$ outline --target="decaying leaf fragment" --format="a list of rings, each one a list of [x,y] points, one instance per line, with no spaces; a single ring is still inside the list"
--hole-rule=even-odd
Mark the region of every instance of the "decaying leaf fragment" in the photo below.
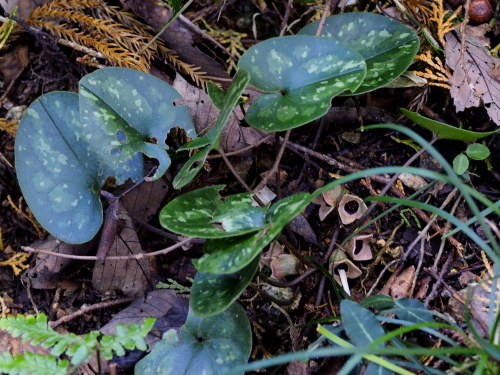
[[[485,107],[490,118],[498,125],[500,125],[500,81],[496,72],[500,63],[500,58],[494,58],[488,53],[489,41],[484,35],[489,30],[489,26],[485,24],[477,27],[466,27],[466,48],[462,61],[462,50],[461,41],[453,34],[449,32],[446,36],[446,64],[454,71],[450,81],[452,86],[450,92],[453,98],[456,109],[459,112],[471,107],[479,107],[482,103]]]

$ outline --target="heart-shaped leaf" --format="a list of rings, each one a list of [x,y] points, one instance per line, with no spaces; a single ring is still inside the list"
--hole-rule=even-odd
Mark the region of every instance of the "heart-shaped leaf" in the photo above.
[[[408,118],[422,127],[435,133],[439,138],[466,141],[474,141],[496,133],[500,131],[500,129],[488,132],[477,132],[465,130],[427,118],[415,112],[412,112],[405,109],[401,108],[401,112]]]
[[[136,364],[135,374],[145,375],[162,374],[189,375],[215,375],[223,373],[246,363],[251,352],[252,336],[250,325],[247,317],[242,307],[235,303],[222,313],[208,318],[201,318],[195,315],[190,311],[186,322],[179,335],[175,330],[170,330],[165,333],[162,340],[156,344],[151,353]]]
[[[265,216],[265,222],[269,224],[255,233],[236,237],[216,239],[210,239],[205,243],[204,254],[201,258],[192,261],[198,271],[207,273],[220,274],[228,274],[236,272],[240,270],[254,260],[260,253],[274,238],[280,234],[283,229],[289,222],[294,217],[304,210],[311,200],[312,196],[306,193],[300,193],[284,198],[270,207]]]
[[[194,136],[194,129],[187,108],[172,106],[172,100],[179,96],[172,87],[160,80],[147,74],[126,68],[105,68],[82,78],[79,95],[67,92],[55,92],[44,95],[30,106],[20,122],[16,144],[16,168],[21,189],[28,204],[39,223],[54,236],[68,243],[83,243],[93,238],[102,224],[102,207],[97,193],[108,176],[116,176],[118,184],[128,179],[137,180],[143,177],[143,158],[139,150],[160,160],[160,169],[155,176],[161,175],[171,162],[164,149],[167,132],[174,126],[182,126],[190,136]],[[158,145],[146,142],[149,138],[156,139]]]
[[[229,274],[215,274],[198,272],[195,276],[191,290],[190,301],[190,307],[195,314],[201,317],[208,317],[219,313],[223,311],[236,300],[249,284],[257,271],[261,256],[257,256],[252,262],[237,272]]]
[[[86,140],[107,165],[114,170],[119,164],[133,157],[139,151],[159,161],[158,169],[152,179],[160,178],[170,166],[170,159],[165,151],[168,147],[165,142],[167,135],[172,128],[177,126],[185,130],[188,136],[193,138],[196,136],[193,124],[187,106],[174,106],[173,101],[181,96],[174,88],[154,76],[136,70],[123,68],[106,68],[94,72],[82,78],[79,85],[80,101],[80,115],[82,126],[85,127]],[[142,169],[142,162],[136,167]],[[153,139],[157,144],[150,143]]]
[[[91,240],[102,224],[102,207],[99,197],[91,191],[93,187],[100,184],[99,176],[104,176],[99,159],[87,143],[80,140],[83,136],[79,122],[78,94],[66,92],[53,92],[43,96],[32,103],[21,120],[17,132],[15,148],[16,156],[15,160],[18,180],[26,202],[41,225],[54,236],[69,243],[83,243]]]
[[[232,237],[256,231],[266,226],[265,219],[265,208],[252,207],[252,193],[243,193],[231,196],[224,201],[219,194],[219,190],[223,189],[224,185],[217,185],[191,191],[174,199],[160,211],[160,224],[170,231],[187,236],[203,238],[219,238]]]
[[[322,35],[341,42],[358,52],[366,61],[367,73],[362,84],[352,93],[347,93],[344,95],[356,95],[374,90],[384,86],[396,79],[410,66],[419,47],[418,35],[408,27],[390,18],[373,13],[359,12],[352,12],[339,15],[335,15],[327,18],[322,31]],[[298,35],[315,35],[319,22],[319,20],[308,25],[301,30]]]
[[[330,107],[330,102],[333,97],[347,90],[354,91],[359,87],[366,74],[366,65],[363,58],[355,51],[343,44],[332,39],[305,35],[301,36],[288,36],[270,39],[257,44],[244,53],[238,63],[239,67],[247,69],[250,73],[251,77],[250,83],[264,92],[248,110],[245,119],[252,127],[266,131],[279,131],[293,128],[303,125],[324,115]]]

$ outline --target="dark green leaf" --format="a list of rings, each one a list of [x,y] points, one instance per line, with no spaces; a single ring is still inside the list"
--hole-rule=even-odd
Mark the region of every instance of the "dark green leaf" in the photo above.
[[[205,247],[205,255],[197,260],[192,260],[195,266],[200,272],[219,274],[232,273],[236,272],[248,264],[277,236],[278,236],[291,219],[297,215],[305,208],[312,198],[310,194],[301,193],[287,197],[276,203],[267,211],[265,220],[268,225],[255,233],[237,237],[207,240]]]
[[[478,143],[474,143],[470,145],[466,148],[466,153],[468,157],[474,160],[483,160],[487,158],[490,154],[490,152],[489,148],[482,144]]]
[[[354,345],[359,346],[367,346],[374,341],[385,334],[385,333],[381,325],[377,320],[375,315],[367,309],[364,308],[355,302],[347,300],[342,300],[340,305],[342,321],[346,333]]]
[[[246,288],[253,278],[259,266],[260,256],[257,256],[251,263],[237,272],[229,274],[214,274],[198,272],[195,277],[191,290],[190,303],[190,307],[195,314],[201,317],[208,317],[219,313],[224,310],[235,301]]]
[[[467,170],[469,166],[469,160],[467,156],[463,154],[459,154],[454,158],[453,163],[453,168],[455,172],[459,175],[460,175],[464,174]]]
[[[401,108],[401,112],[408,118],[422,127],[435,133],[440,138],[467,141],[474,141],[491,135],[500,131],[500,129],[489,132],[475,132],[462,129],[424,117],[415,112],[412,112],[405,109]]]
[[[123,68],[108,68],[98,70],[84,77],[80,82],[80,119],[85,131],[86,140],[112,170],[139,152],[159,160],[159,167],[153,178],[158,178],[164,174],[170,164],[170,159],[165,151],[168,147],[165,142],[167,135],[172,128],[178,126],[185,130],[188,136],[192,138],[196,136],[188,108],[184,106],[174,106],[173,101],[181,96],[174,88],[156,77],[136,70]],[[142,162],[136,166],[142,171]],[[156,144],[150,143],[150,140],[155,140]]]
[[[332,39],[304,35],[273,38],[257,44],[244,53],[238,63],[239,67],[249,69],[251,76],[250,83],[264,92],[247,111],[246,120],[253,127],[266,131],[279,131],[298,127],[320,117],[325,114],[330,106],[330,102],[333,97],[347,90],[354,91],[358,88],[366,74],[366,65],[363,58],[357,53],[343,44]]]
[[[16,155],[15,161],[18,180],[25,199],[34,215],[43,227],[54,236],[68,243],[83,243],[91,240],[102,225],[102,207],[99,197],[92,192],[92,186],[101,184],[104,171],[98,157],[86,142],[82,141],[84,137],[79,121],[78,94],[66,92],[54,92],[45,95],[32,103],[21,120],[18,128],[15,147]]]
[[[384,295],[375,295],[366,298],[361,301],[360,304],[363,308],[373,307],[375,310],[380,311],[387,309],[393,308],[394,306],[394,301],[390,296]]]
[[[235,303],[222,313],[208,318],[199,318],[190,311],[186,322],[179,336],[175,330],[170,330],[165,333],[162,341],[158,342],[150,353],[135,366],[135,374],[140,375],[168,374],[177,375],[218,375],[233,368],[246,363],[251,352],[252,336],[250,324],[243,308]]]
[[[250,80],[250,75],[246,69],[240,69],[235,75],[231,85],[227,93],[223,93],[221,90],[214,94],[215,90],[212,85],[212,95],[217,96],[217,108],[221,107],[221,111],[213,128],[209,130],[207,134],[199,140],[193,140],[179,149],[182,150],[197,148],[206,146],[206,148],[200,151],[192,157],[176,176],[173,181],[173,186],[178,189],[188,184],[196,175],[202,167],[209,152],[213,149],[218,147],[220,134],[225,126],[233,109],[237,104],[243,91]],[[199,163],[195,168],[191,168],[194,163]]]
[[[408,321],[413,322],[416,324],[423,323],[433,323],[435,322],[433,314],[426,308],[422,302],[414,299],[403,298],[395,301],[395,308],[400,308],[404,310],[399,312],[398,311],[397,315],[399,319]]]
[[[223,201],[219,194],[219,190],[223,189],[224,185],[217,185],[191,191],[176,198],[164,207],[160,213],[160,222],[162,226],[171,231],[186,236],[205,238],[219,238],[232,237],[256,231],[266,226],[265,219],[265,209],[253,207],[251,197],[253,193],[243,193],[232,196]]]
[[[356,95],[374,90],[384,86],[396,79],[413,63],[415,55],[419,47],[418,35],[408,27],[388,17],[372,13],[362,12],[350,12],[339,15],[335,15],[327,18],[321,35],[328,37],[343,43],[357,52],[366,60],[367,73],[360,87],[353,93],[346,93],[343,95]],[[319,21],[315,21],[304,28],[298,33],[305,35],[315,35]]]

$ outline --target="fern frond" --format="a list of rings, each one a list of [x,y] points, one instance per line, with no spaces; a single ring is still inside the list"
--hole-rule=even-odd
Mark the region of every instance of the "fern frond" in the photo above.
[[[60,360],[53,357],[27,352],[23,355],[19,354],[14,357],[8,352],[0,353],[0,373],[11,375],[19,374],[24,375],[65,375],[69,373],[69,362],[66,360]]]
[[[111,359],[113,356],[113,351],[119,356],[125,355],[125,349],[131,350],[136,348],[143,351],[147,350],[148,347],[144,339],[153,326],[156,319],[152,318],[146,318],[141,326],[134,324],[129,325],[128,327],[122,324],[117,324],[114,336],[104,335],[100,341],[100,351],[105,359]]]
[[[0,329],[4,329],[14,337],[21,337],[21,341],[30,341],[30,345],[40,345],[44,348],[52,348],[51,355],[56,357],[64,353],[73,356],[71,363],[75,366],[90,360],[92,352],[96,349],[96,339],[99,334],[97,331],[88,333],[85,338],[81,338],[74,334],[59,334],[48,326],[46,314],[38,314],[36,317],[31,315],[25,316],[21,315],[13,316],[10,315],[5,318],[0,318]]]

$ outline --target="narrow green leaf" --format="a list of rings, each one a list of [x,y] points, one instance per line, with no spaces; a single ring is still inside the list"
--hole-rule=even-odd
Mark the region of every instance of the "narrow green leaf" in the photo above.
[[[422,127],[435,133],[439,138],[466,141],[474,141],[491,135],[500,131],[500,129],[488,132],[475,132],[462,129],[427,118],[415,112],[412,112],[405,109],[401,108],[401,112],[408,118]]]
[[[350,339],[355,345],[360,347],[367,346],[378,338],[384,335],[384,330],[372,312],[364,308],[355,302],[347,300],[341,300],[341,310],[342,322],[346,333]]]
[[[205,148],[194,155],[175,177],[173,181],[173,186],[178,189],[187,185],[196,175],[200,170],[205,162],[208,153],[213,149],[218,147],[219,139],[221,133],[226,124],[233,109],[239,101],[242,94],[250,79],[250,75],[246,69],[240,69],[235,75],[227,93],[217,92],[217,108],[220,108],[220,113],[213,128],[199,141],[193,140],[179,149],[182,150],[202,147],[206,146]],[[196,163],[198,163],[196,167],[192,169],[192,166]],[[212,95],[214,90],[212,86]],[[222,104],[219,100],[223,100]]]
[[[414,299],[404,298],[395,301],[395,308],[399,308],[404,309],[397,313],[398,318],[416,323],[434,323],[435,321],[433,314],[426,308],[422,302]]]

